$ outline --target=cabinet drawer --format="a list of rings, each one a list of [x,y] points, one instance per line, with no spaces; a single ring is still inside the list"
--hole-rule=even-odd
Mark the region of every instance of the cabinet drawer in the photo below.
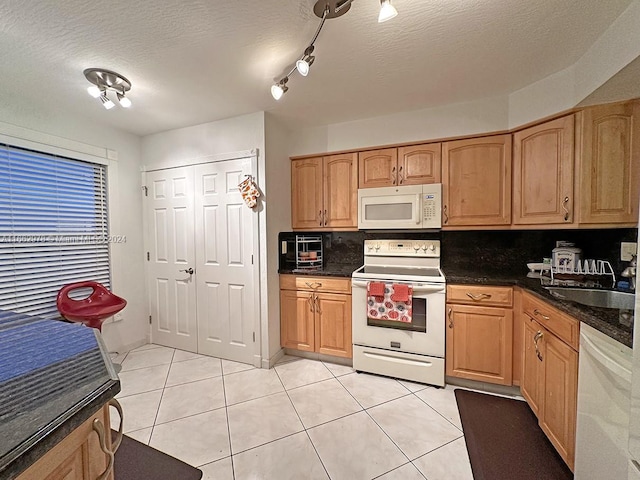
[[[303,275],[280,275],[280,288],[286,290],[309,290],[323,292],[345,293],[350,295],[351,291],[351,280],[348,278],[324,277],[315,277]]]
[[[513,303],[513,287],[507,287],[484,286],[474,285],[449,285],[447,288],[447,302],[461,304],[511,307]]]
[[[579,343],[579,321],[569,316],[531,295],[525,292],[522,299],[522,309],[524,313],[548,329],[556,335],[563,341],[577,351]]]

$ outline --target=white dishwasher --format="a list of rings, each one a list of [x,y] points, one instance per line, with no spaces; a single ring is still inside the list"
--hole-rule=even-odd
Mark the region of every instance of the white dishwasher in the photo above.
[[[575,480],[627,479],[628,471],[628,450],[629,414],[632,367],[632,349],[583,323],[580,327],[580,341],[577,412],[575,470]]]

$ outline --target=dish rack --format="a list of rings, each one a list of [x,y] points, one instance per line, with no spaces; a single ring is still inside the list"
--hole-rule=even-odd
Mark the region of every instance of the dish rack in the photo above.
[[[296,270],[304,271],[315,270],[321,270],[323,266],[323,239],[321,235],[296,235]]]
[[[614,271],[609,261],[603,260],[584,260],[583,262],[578,261],[576,266],[569,267],[565,266],[551,266],[551,279],[555,281],[555,278],[562,279],[572,278],[579,279],[580,276],[584,279],[596,279],[599,277],[611,277],[612,285],[615,285],[616,279]]]

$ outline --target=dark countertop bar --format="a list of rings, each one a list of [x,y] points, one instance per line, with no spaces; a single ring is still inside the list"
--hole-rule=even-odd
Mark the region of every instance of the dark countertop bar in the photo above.
[[[308,275],[311,276],[321,276],[344,277],[350,278],[353,272],[362,266],[362,264],[326,264],[322,270],[303,270],[281,268],[278,272],[280,274]]]
[[[502,273],[494,274],[487,272],[456,271],[455,269],[446,269],[444,273],[448,284],[473,284],[501,286],[518,286],[536,295],[549,304],[607,335],[612,338],[631,348],[633,344],[633,311],[624,311],[616,309],[592,307],[569,301],[563,301],[552,296],[542,285],[539,278],[529,278],[523,275],[506,275]],[[623,320],[622,312],[627,316],[630,312],[631,318]]]
[[[76,324],[44,319],[0,310],[0,440],[0,478],[14,478],[24,471],[97,411],[120,391],[120,382],[99,333],[95,330]]]

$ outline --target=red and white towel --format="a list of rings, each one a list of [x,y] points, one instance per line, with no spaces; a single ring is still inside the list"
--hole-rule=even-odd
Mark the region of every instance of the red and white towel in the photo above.
[[[404,284],[386,284],[382,282],[368,282],[367,287],[367,317],[373,319],[395,321],[410,323],[412,322],[412,286]]]

